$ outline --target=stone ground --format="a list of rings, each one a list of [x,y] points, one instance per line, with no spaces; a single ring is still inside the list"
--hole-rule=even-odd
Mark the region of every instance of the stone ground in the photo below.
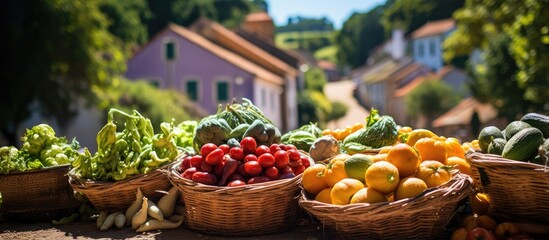
[[[346,115],[342,118],[336,121],[328,122],[327,127],[331,129],[344,128],[348,125],[352,125],[358,122],[364,123],[367,116],[368,116],[369,112],[361,106],[353,96],[353,91],[356,85],[352,80],[342,80],[340,81],[327,83],[324,89],[325,93],[329,100],[336,101],[340,101],[348,105],[348,111]]]

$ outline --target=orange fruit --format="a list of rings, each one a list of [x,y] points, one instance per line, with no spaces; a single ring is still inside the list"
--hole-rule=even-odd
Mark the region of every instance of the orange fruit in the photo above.
[[[504,222],[499,224],[496,228],[495,232],[495,236],[499,239],[507,239],[513,236],[516,236],[522,233],[522,232],[519,227],[515,224],[510,222]]]
[[[331,188],[325,188],[316,195],[315,200],[318,201],[325,203],[327,203],[331,204]]]
[[[363,124],[359,122],[355,123],[352,127],[351,125],[351,131],[354,132],[362,128],[364,128],[364,124]]]
[[[416,170],[421,161],[418,152],[412,147],[404,143],[400,143],[395,145],[391,148],[387,154],[387,161],[397,167],[399,174],[400,178],[404,178],[409,176],[413,174]]]
[[[370,188],[374,189],[384,194],[388,194],[394,191],[397,187],[399,183],[399,172],[397,168],[392,164],[386,161],[380,161],[373,164],[366,170],[365,175],[365,179],[366,185]]]
[[[452,156],[454,157],[448,157],[447,161],[447,165],[449,166],[453,166],[455,168],[453,169],[458,169],[461,173],[466,174],[470,176],[472,176],[471,168],[469,164],[465,159],[458,157]]]
[[[425,138],[429,138],[438,136],[429,130],[425,129],[415,129],[408,133],[407,143],[406,141],[406,143],[411,146],[414,146],[416,142],[420,139]]]
[[[361,189],[353,195],[350,202],[351,204],[356,203],[374,203],[384,202],[388,201],[384,194],[373,189],[368,187]]]
[[[374,163],[376,162],[383,161],[387,161],[387,155],[389,154],[385,153],[384,154],[380,154],[372,155],[371,159]]]
[[[461,228],[456,229],[453,233],[451,237],[451,240],[465,240],[467,236],[468,232],[465,228],[461,227]]]
[[[444,141],[440,141],[432,138],[422,138],[417,141],[413,146],[418,150],[422,160],[435,160],[440,162],[446,165],[447,159],[447,147]]]
[[[478,225],[478,217],[475,213],[464,218],[461,224],[461,226],[467,230],[468,232],[477,227]]]
[[[461,145],[458,139],[451,137],[449,138],[447,138],[445,142],[448,149],[448,152],[447,157],[458,157],[464,159],[465,157],[465,152],[461,146]]]
[[[395,191],[395,201],[397,201],[403,199],[417,196],[427,189],[427,184],[422,180],[418,178],[414,177],[406,177],[408,178],[401,179]]]
[[[428,188],[439,186],[451,180],[451,174],[449,171],[450,167],[445,165],[438,161],[432,160],[424,161],[420,164],[416,174],[417,177],[421,179],[426,183]]]
[[[345,160],[351,155],[343,154],[338,154],[330,160],[330,162],[326,168],[324,172],[324,179],[328,187],[333,187],[336,183],[345,178],[347,178],[347,175],[345,169]]]
[[[345,205],[350,203],[351,199],[355,193],[364,188],[364,184],[360,181],[356,179],[350,178],[345,178],[336,183],[332,188],[331,193],[331,198],[332,204],[339,205]]]
[[[496,221],[487,215],[481,215],[477,217],[477,219],[478,227],[482,227],[491,232],[495,232],[497,225],[498,225]]]
[[[302,183],[303,187],[307,193],[314,195],[318,194],[321,191],[326,188],[328,188],[328,186],[324,178],[320,173],[321,173],[326,170],[326,165],[319,163],[317,163],[309,167],[303,172],[302,179]]]
[[[387,154],[392,147],[393,146],[384,146],[382,147],[381,147],[378,153],[379,154]]]

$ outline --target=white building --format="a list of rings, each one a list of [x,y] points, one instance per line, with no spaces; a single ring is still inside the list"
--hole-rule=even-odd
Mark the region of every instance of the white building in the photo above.
[[[432,21],[427,23],[415,31],[411,34],[413,59],[418,62],[436,71],[444,66],[442,46],[443,41],[455,30],[455,21],[452,19],[443,19],[445,20]]]

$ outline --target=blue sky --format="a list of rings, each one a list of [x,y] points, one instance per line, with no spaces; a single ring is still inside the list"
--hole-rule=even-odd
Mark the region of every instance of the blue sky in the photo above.
[[[268,0],[269,8],[269,12],[276,26],[286,25],[288,17],[299,15],[305,17],[310,17],[319,18],[325,16],[333,22],[336,29],[340,29],[347,18],[354,12],[366,12],[372,8],[385,2],[385,0]]]

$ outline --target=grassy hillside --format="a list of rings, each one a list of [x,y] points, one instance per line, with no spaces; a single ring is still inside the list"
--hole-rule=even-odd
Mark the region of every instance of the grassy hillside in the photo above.
[[[276,46],[287,49],[291,49],[298,48],[298,40],[302,39],[305,41],[313,39],[325,38],[332,42],[333,36],[333,32],[327,31],[305,31],[301,32],[289,32],[277,33],[275,39]]]
[[[331,45],[317,50],[314,54],[315,59],[320,60],[326,60],[330,61],[334,63],[337,63],[337,55],[336,57],[337,51],[337,46],[333,45]]]

